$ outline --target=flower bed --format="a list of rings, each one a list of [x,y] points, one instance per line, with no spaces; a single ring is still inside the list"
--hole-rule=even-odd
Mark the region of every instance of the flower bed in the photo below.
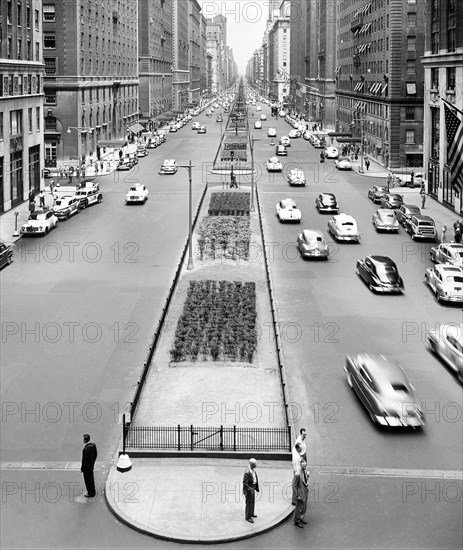
[[[182,314],[179,319],[176,330],[174,343],[170,352],[171,360],[175,362],[203,360],[204,361],[224,361],[228,360],[252,362],[254,353],[257,346],[256,317],[256,288],[254,282],[200,280],[190,282]]]
[[[250,193],[236,192],[230,191],[228,192],[215,192],[211,194],[208,212],[209,216],[227,216],[244,215],[249,216],[250,208]]]
[[[201,260],[210,259],[217,259],[248,260],[251,234],[250,223],[249,217],[239,216],[208,216],[203,219],[199,225],[197,230],[198,234],[198,255]]]

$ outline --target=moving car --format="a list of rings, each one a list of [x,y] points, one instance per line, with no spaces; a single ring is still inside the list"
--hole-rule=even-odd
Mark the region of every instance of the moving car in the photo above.
[[[275,137],[277,136],[277,132],[275,128],[272,127],[268,129],[267,136],[270,137]]]
[[[400,224],[405,228],[410,218],[414,215],[421,215],[421,211],[419,207],[415,205],[411,204],[402,204],[399,208],[395,210],[395,214]]]
[[[360,237],[356,220],[352,216],[345,213],[341,213],[334,216],[328,221],[328,231],[333,236],[336,241],[354,242],[358,243],[360,241]]]
[[[178,166],[175,159],[165,159],[163,163],[160,168],[160,173],[163,174],[171,174],[169,175],[175,174],[178,170]]]
[[[138,184],[130,187],[128,192],[125,197],[126,204],[142,202],[145,203],[148,198],[149,193],[145,185]]]
[[[368,413],[372,421],[382,426],[419,428],[425,425],[425,418],[419,402],[415,394],[415,389],[409,381],[405,373],[398,363],[381,355],[363,353],[352,357],[346,356],[345,370],[348,384],[355,392]]]
[[[439,329],[426,332],[426,337],[430,350],[448,364],[451,369],[455,371],[461,383],[463,383],[463,324],[448,324],[439,325]]]
[[[376,255],[369,255],[364,260],[360,259],[357,262],[357,273],[364,281],[372,292],[374,291],[382,293],[402,293],[404,288],[403,281],[399,275],[397,267],[394,261],[388,257]]]
[[[286,146],[282,145],[277,145],[275,150],[275,154],[279,156],[287,156],[287,150]]]
[[[420,239],[424,239],[437,240],[437,231],[434,220],[431,217],[422,215],[412,215],[407,221],[405,228],[407,232],[411,235],[412,240]]]
[[[384,208],[380,208],[373,213],[372,217],[372,221],[374,225],[377,232],[392,232],[399,233],[399,223],[396,217],[394,210]]]
[[[335,164],[336,168],[340,170],[352,170],[352,164],[349,158],[345,156],[341,156],[336,159]]]
[[[404,203],[402,195],[398,194],[392,194],[386,193],[388,194],[383,195],[380,200],[381,208],[396,209],[397,209]]]
[[[70,216],[78,213],[80,209],[80,201],[74,196],[60,196],[55,202],[53,206],[53,211],[56,216],[59,220],[64,219],[69,219]]]
[[[338,213],[339,207],[335,195],[332,193],[321,193],[315,200],[315,205],[320,213]]]
[[[329,255],[329,249],[322,232],[318,230],[307,229],[302,231],[302,233],[298,235],[297,242],[297,246],[303,258],[314,258],[327,260]]]
[[[10,246],[2,242],[0,242],[0,268],[5,267],[3,266],[8,265],[12,262],[13,250]]]
[[[430,249],[430,259],[434,262],[438,264],[449,264],[461,267],[463,267],[463,244],[455,243],[442,243],[437,246]]]
[[[290,186],[304,186],[306,185],[306,181],[305,176],[303,171],[299,169],[293,169],[289,171],[288,176],[288,182]]]
[[[173,133],[177,132],[179,128],[177,124],[171,124],[169,127],[169,132]]]
[[[375,185],[368,189],[368,198],[372,200],[375,203],[380,203],[381,201],[381,197],[386,194],[388,194],[388,188],[384,186],[381,186]]]
[[[447,302],[452,302],[463,303],[463,270],[461,267],[444,264],[439,264],[434,267],[426,269],[425,276],[425,282],[435,294],[438,302],[444,301]]]
[[[262,129],[262,122],[258,120],[257,120],[255,121],[254,122],[254,128],[257,129]]]
[[[331,159],[337,159],[339,155],[339,152],[337,148],[332,146],[328,147],[326,147],[325,152],[325,157]]]
[[[207,127],[203,125],[199,127],[197,131],[197,134],[205,134],[207,132],[206,128]]]
[[[276,208],[276,212],[280,222],[295,222],[300,223],[302,216],[301,212],[294,201],[290,198],[286,198],[277,203]]]
[[[20,233],[23,235],[46,235],[49,231],[57,226],[58,219],[52,210],[36,210],[35,212],[31,213],[28,221],[21,226]]]
[[[279,140],[280,145],[283,145],[287,147],[291,146],[290,138],[287,136],[281,136]]]
[[[216,122],[223,122],[223,118],[222,115],[219,114],[216,118]]]
[[[294,130],[290,130],[289,134],[288,132],[288,137],[294,139],[299,138],[302,136],[302,132],[298,129],[292,129]]]
[[[282,165],[280,161],[279,161],[277,157],[271,157],[267,162],[267,171],[270,172],[281,172],[282,170]]]
[[[201,126],[199,122],[198,121],[194,121],[192,124],[192,125],[191,129],[193,130],[197,130]]]
[[[102,202],[103,198],[102,194],[100,192],[97,188],[92,188],[90,189],[81,189],[76,191],[75,197],[79,202],[79,208],[83,209],[93,204]]]

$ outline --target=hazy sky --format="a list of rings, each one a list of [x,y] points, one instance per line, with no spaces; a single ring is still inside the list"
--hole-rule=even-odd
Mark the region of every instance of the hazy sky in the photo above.
[[[211,18],[220,13],[227,18],[227,43],[233,50],[234,58],[238,65],[239,74],[244,74],[247,61],[251,58],[254,51],[261,46],[269,10],[269,0],[198,0],[202,8],[202,12],[207,18]]]

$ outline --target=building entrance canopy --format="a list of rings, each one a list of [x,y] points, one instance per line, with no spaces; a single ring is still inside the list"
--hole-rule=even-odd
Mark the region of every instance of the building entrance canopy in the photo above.
[[[359,137],[341,137],[337,138],[338,143],[361,143],[361,138]]]

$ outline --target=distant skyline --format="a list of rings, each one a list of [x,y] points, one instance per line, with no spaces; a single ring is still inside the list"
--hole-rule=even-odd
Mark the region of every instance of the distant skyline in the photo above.
[[[261,46],[269,11],[270,0],[198,0],[202,8],[202,12],[208,19],[220,14],[227,18],[227,45],[233,49],[234,58],[238,66],[238,72],[243,75],[245,74],[247,61],[252,57],[254,51]]]

